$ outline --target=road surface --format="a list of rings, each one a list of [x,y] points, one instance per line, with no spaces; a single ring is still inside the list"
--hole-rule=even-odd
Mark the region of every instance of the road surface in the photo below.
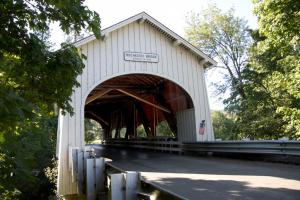
[[[293,200],[300,199],[300,165],[295,165],[250,161],[209,157],[204,157],[186,156],[130,149],[108,148],[101,148],[101,150],[96,151],[98,156],[106,157],[112,159],[112,164],[126,171],[140,171],[143,177],[152,182],[187,199],[196,200],[238,199],[249,200],[259,199],[266,200]]]

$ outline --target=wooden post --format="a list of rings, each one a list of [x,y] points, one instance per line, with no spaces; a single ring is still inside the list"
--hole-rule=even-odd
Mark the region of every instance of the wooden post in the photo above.
[[[140,119],[143,125],[147,135],[147,137],[151,137],[153,135],[153,131],[151,131],[151,124],[150,124],[145,112],[141,104],[140,103],[136,103],[136,107],[140,117]]]
[[[135,103],[133,103],[133,129],[134,133],[133,131],[134,137],[135,138],[137,138],[136,123],[136,110],[135,106],[136,108]]]
[[[133,138],[134,136],[133,119],[134,112],[133,111],[133,102],[131,101],[127,103],[125,108],[124,111],[124,120],[126,128],[126,132],[125,137],[126,139]]]
[[[156,101],[161,105],[170,110],[171,111],[170,113],[164,112],[162,112],[162,113],[168,124],[172,132],[176,135],[177,135],[177,121],[176,116],[170,106],[166,103],[166,99],[160,94],[161,92],[163,95],[164,90],[161,86],[159,90],[160,92],[160,93],[158,93],[154,96]]]

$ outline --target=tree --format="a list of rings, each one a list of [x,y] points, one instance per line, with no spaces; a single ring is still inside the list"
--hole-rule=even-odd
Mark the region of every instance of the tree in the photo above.
[[[259,20],[259,31],[248,30],[246,24],[241,19],[234,17],[233,12],[223,13],[218,9],[214,7],[210,8],[210,11],[205,11],[201,22],[199,17],[191,18],[194,25],[190,26],[187,33],[191,41],[207,52],[216,57],[223,63],[227,70],[229,79],[226,80],[231,90],[229,98],[225,99],[226,110],[235,114],[236,118],[237,132],[242,137],[249,137],[253,139],[275,139],[286,136],[292,139],[299,139],[300,123],[300,104],[299,100],[300,96],[299,43],[299,11],[300,9],[299,2],[291,0],[285,1],[281,0],[277,1],[268,0],[258,1],[255,1],[255,11]],[[234,60],[237,56],[241,56],[241,62],[235,62]],[[228,86],[222,85],[221,89],[224,91]],[[249,39],[249,34],[251,34],[252,39]],[[240,63],[243,65],[238,65],[233,63]],[[229,66],[233,66],[231,71]],[[232,72],[237,72],[234,76]]]
[[[253,44],[251,54],[251,68],[259,75],[261,84],[257,89],[264,90],[271,100],[275,115],[281,120],[280,128],[282,132],[282,135],[287,136],[293,139],[300,139],[300,26],[299,22],[300,18],[299,14],[300,8],[300,2],[296,0],[280,0],[276,1],[266,0],[261,1],[255,0],[255,12],[259,20],[259,29],[255,36],[256,42]]]
[[[51,47],[44,39],[49,30],[49,23],[58,21],[62,30],[68,33],[72,30],[79,33],[81,29],[86,28],[93,30],[98,38],[100,31],[99,26],[100,20],[97,14],[88,10],[79,0],[70,0],[69,3],[53,0],[40,1],[20,0],[17,1],[9,0],[0,4],[0,17],[1,21],[0,28],[0,79],[1,89],[0,93],[1,97],[0,111],[4,120],[1,120],[1,128],[7,127],[8,122],[13,120],[8,119],[13,116],[8,113],[17,113],[12,109],[19,108],[18,112],[24,114],[30,113],[34,106],[42,102],[51,105],[55,103],[61,108],[71,112],[71,108],[69,101],[73,86],[78,86],[76,79],[77,75],[80,74],[84,66],[78,51],[74,46],[67,44],[63,44],[61,49],[57,51],[50,51]],[[31,109],[28,105],[32,105]]]
[[[7,198],[10,199],[12,194],[17,193],[18,195],[17,199],[46,199],[48,196],[53,195],[51,188],[55,188],[55,185],[49,182],[48,178],[45,175],[44,170],[47,166],[53,168],[52,163],[53,155],[55,154],[56,138],[56,131],[57,123],[56,116],[50,115],[47,117],[44,115],[32,119],[29,121],[23,123],[27,123],[20,134],[5,134],[1,141],[0,156],[0,172],[1,176],[0,191],[0,198],[3,199]],[[10,191],[10,193],[6,192]]]
[[[54,0],[37,1],[31,0],[8,0],[0,2],[0,119],[0,195],[1,199],[12,199],[16,198],[27,199],[40,199],[45,197],[37,194],[43,180],[43,168],[50,165],[50,161],[54,154],[54,150],[49,146],[55,139],[55,126],[51,121],[55,121],[54,104],[65,111],[72,112],[69,100],[74,88],[80,85],[75,78],[81,73],[84,65],[81,59],[85,57],[71,44],[63,44],[59,50],[53,51],[47,39],[49,35],[49,23],[58,22],[62,30],[67,33],[74,31],[79,34],[82,29],[87,29],[93,31],[96,37],[100,38],[100,19],[97,13],[91,11],[79,0],[58,1]]]
[[[193,13],[191,13],[188,19],[188,26],[186,30],[186,34],[189,41],[193,44],[198,47],[211,56],[221,61],[221,65],[216,67],[224,69],[228,72],[225,77],[226,81],[225,85],[219,85],[219,89],[221,92],[225,92],[227,88],[230,88],[231,92],[236,93],[243,99],[247,98],[244,91],[242,71],[243,71],[247,62],[247,51],[250,45],[251,40],[247,24],[245,20],[234,16],[234,10],[232,9],[225,13],[215,6],[210,5],[207,9],[203,10],[201,15]]]
[[[94,120],[90,119],[85,119],[85,141],[88,145],[89,144],[104,140],[103,139],[103,132],[102,128],[100,124]]]
[[[235,140],[240,139],[238,135],[237,128],[234,117],[233,115],[220,111],[213,111],[211,114],[213,123],[213,127],[215,136],[215,138],[219,138],[223,140]]]
[[[167,122],[168,121],[162,121],[158,123],[156,127],[156,134],[157,136],[170,137],[175,137],[174,134],[170,128]]]

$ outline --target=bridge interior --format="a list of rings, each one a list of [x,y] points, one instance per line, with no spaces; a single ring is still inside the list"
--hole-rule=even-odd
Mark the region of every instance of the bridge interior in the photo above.
[[[163,135],[175,138],[177,138],[177,133],[178,131],[176,115],[177,112],[193,108],[193,102],[187,92],[175,83],[161,77],[145,74],[130,74],[116,77],[108,80],[95,87],[93,91],[91,91],[86,100],[85,111],[85,117],[92,119],[100,123],[104,131],[104,139],[122,138],[126,139],[139,138],[138,129],[142,127],[147,138],[154,138]],[[158,127],[159,124],[163,124],[168,131],[165,133],[160,133]]]

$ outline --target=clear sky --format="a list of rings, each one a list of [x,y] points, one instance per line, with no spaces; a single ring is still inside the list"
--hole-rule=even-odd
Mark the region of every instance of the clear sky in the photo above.
[[[257,20],[252,11],[253,7],[251,0],[178,0],[108,0],[104,1],[96,0],[87,0],[85,4],[91,9],[99,13],[101,20],[101,27],[104,28],[112,25],[127,18],[144,11],[178,34],[184,37],[184,29],[186,26],[186,16],[190,11],[199,12],[209,4],[216,4],[220,8],[225,11],[232,7],[234,7],[236,11],[236,16],[243,17],[248,21],[249,26],[252,28],[257,28]],[[218,71],[214,71],[208,72],[207,81],[210,104],[211,109],[216,110],[224,109],[222,102],[217,100],[218,98],[213,95],[214,90],[211,84],[221,77]],[[52,26],[55,36],[51,38],[53,43],[60,44],[64,39],[63,34],[59,32],[57,26]]]

